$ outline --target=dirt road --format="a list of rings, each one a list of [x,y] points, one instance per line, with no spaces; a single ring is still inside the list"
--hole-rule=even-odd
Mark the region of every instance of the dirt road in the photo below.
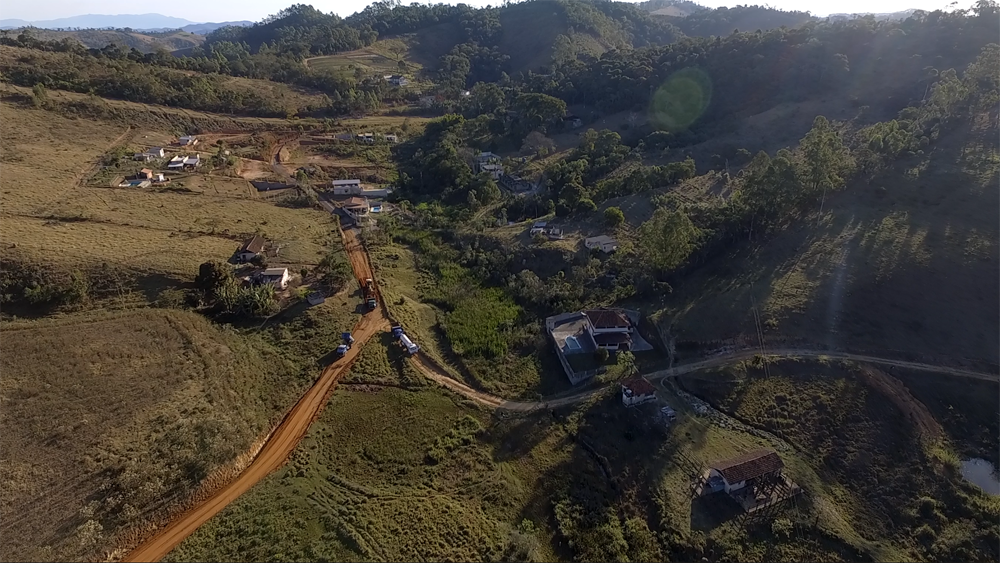
[[[236,479],[207,499],[183,513],[127,555],[123,561],[157,561],[168,553],[199,527],[269,474],[282,466],[305,434],[312,422],[318,417],[341,376],[348,370],[367,340],[377,333],[388,329],[389,324],[384,310],[380,308],[362,317],[353,330],[355,344],[344,358],[339,359],[326,368],[313,386],[305,393],[288,413],[249,466]],[[371,277],[371,269],[363,248],[351,231],[346,231],[344,241],[357,277]]]
[[[426,356],[415,356],[411,359],[415,367],[427,377],[452,390],[479,403],[492,407],[523,412],[546,408],[554,408],[579,403],[592,397],[602,389],[586,391],[553,399],[548,401],[530,402],[510,401],[478,391],[450,377],[447,372]],[[1000,376],[956,368],[940,366],[847,353],[796,349],[768,351],[768,356],[783,358],[848,360],[922,371],[928,371],[950,376],[971,378],[996,382],[1000,382]],[[645,378],[653,380],[682,375],[705,369],[729,365],[753,358],[760,350],[744,350],[645,374]]]

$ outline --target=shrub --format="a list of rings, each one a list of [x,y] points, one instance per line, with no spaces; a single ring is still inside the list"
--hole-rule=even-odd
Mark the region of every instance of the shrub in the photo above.
[[[609,227],[616,228],[620,226],[624,223],[625,219],[624,215],[621,209],[617,207],[608,207],[604,213],[605,221]]]

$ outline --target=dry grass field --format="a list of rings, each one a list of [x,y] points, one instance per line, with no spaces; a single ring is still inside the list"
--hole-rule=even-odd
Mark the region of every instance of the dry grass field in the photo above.
[[[198,314],[178,311],[140,310],[120,313],[97,312],[52,319],[3,323],[2,338],[6,352],[0,359],[3,374],[0,389],[3,398],[0,473],[2,481],[0,556],[4,561],[81,560],[106,547],[117,531],[143,522],[190,493],[204,479],[248,449],[305,384],[292,365],[283,360],[262,341],[218,328]]]
[[[330,215],[318,210],[285,208],[258,200],[244,179],[198,174],[181,178],[161,188],[138,189],[77,187],[77,183],[107,148],[125,139],[129,146],[139,147],[148,143],[131,143],[125,128],[102,122],[68,118],[51,112],[0,103],[0,118],[6,123],[0,140],[4,170],[0,202],[5,218],[0,224],[5,253],[15,250],[39,261],[73,268],[106,261],[138,270],[193,276],[199,263],[212,259],[227,260],[246,235],[259,232],[281,248],[281,261],[298,264],[316,264],[336,238]],[[143,140],[163,141],[171,132],[142,131]]]

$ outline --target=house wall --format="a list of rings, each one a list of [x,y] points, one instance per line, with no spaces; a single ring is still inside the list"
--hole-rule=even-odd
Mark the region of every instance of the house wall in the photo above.
[[[597,328],[590,324],[590,327],[592,334],[602,334],[619,333],[626,334],[631,332],[630,327],[618,328]]]
[[[334,195],[358,195],[362,192],[362,188],[358,183],[353,185],[339,186],[334,186],[333,191]]]
[[[656,400],[655,394],[649,395],[634,396],[629,397],[626,393],[624,387],[622,390],[622,401],[625,406],[632,406],[642,404]]]
[[[240,260],[244,262],[248,262],[252,260],[257,254],[252,252],[242,252],[237,255]]]

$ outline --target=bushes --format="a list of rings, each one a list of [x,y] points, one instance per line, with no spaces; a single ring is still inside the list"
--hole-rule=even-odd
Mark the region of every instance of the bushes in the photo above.
[[[509,341],[504,329],[509,329],[517,319],[521,309],[499,289],[484,289],[476,292],[459,302],[453,311],[447,315],[444,324],[444,329],[454,351],[461,355],[465,354],[487,358],[502,356],[507,353]]]

